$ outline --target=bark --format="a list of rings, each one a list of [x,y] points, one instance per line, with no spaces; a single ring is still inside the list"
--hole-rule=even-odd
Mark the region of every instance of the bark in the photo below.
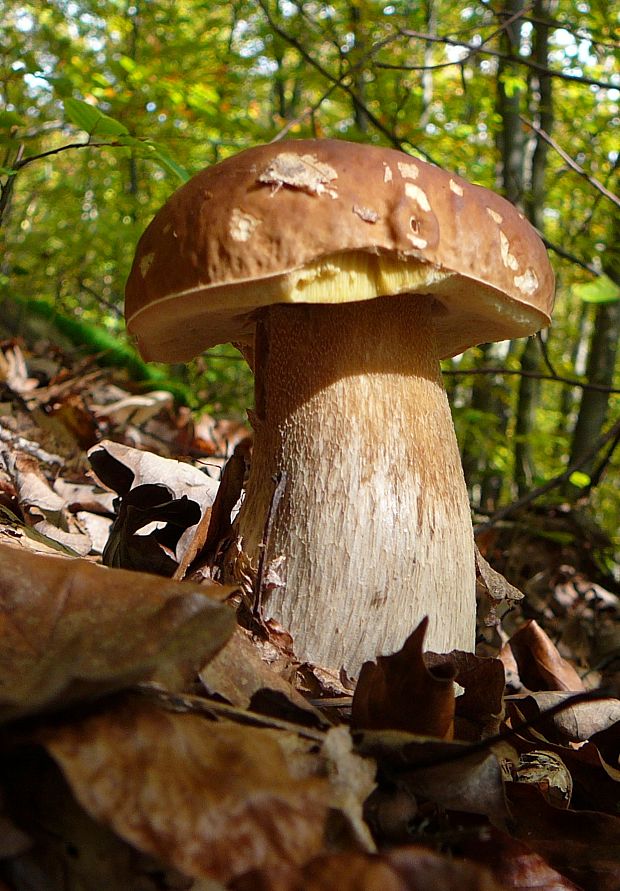
[[[350,54],[350,61],[352,68],[352,87],[354,97],[358,99],[361,105],[353,99],[353,111],[356,125],[362,133],[368,132],[369,122],[368,116],[362,106],[365,102],[365,74],[364,57],[367,51],[367,40],[361,4],[357,2],[350,2],[350,15],[351,29],[354,36],[354,44]]]
[[[620,333],[620,300],[613,303],[599,304],[595,310],[586,369],[586,377],[589,382],[609,387],[613,385]],[[576,425],[573,433],[569,463],[578,460],[602,434],[609,411],[610,395],[606,392],[583,390]],[[610,242],[612,246],[604,264],[605,273],[616,283],[620,285],[620,217],[616,215],[613,222]],[[581,469],[589,475],[595,466],[595,458]],[[577,495],[579,491],[573,488],[569,494]]]
[[[228,573],[236,580],[248,571],[255,574],[276,478],[285,479],[285,489],[274,515],[265,561],[268,583],[262,611],[292,632],[297,657],[337,671],[342,666],[355,676],[365,660],[397,650],[425,614],[431,618],[427,646],[437,651],[473,648],[475,619],[473,540],[469,506],[450,412],[440,374],[429,305],[424,299],[405,296],[379,300],[335,306],[273,306],[268,309],[257,340],[255,445],[250,478],[239,521],[241,557]]]
[[[540,391],[540,382],[532,378],[522,377],[519,384],[516,410],[515,441],[515,481],[518,497],[523,496],[531,487],[535,473],[533,453],[531,442],[535,419],[535,413]],[[533,225],[543,232],[544,228],[543,212],[546,192],[545,181],[547,156],[549,147],[548,143],[540,137],[536,137],[531,166],[531,180],[527,203],[527,214]],[[548,68],[548,54],[549,26],[544,23],[552,18],[557,4],[556,0],[536,0],[534,7],[534,18],[538,21],[534,24],[532,61],[542,68]],[[532,84],[536,99],[539,127],[551,135],[553,124],[553,101],[551,77],[537,72]],[[525,345],[521,357],[521,366],[524,371],[539,371],[539,353],[535,339],[529,339]]]
[[[522,92],[509,86],[506,78],[521,73],[519,67],[500,59],[498,64],[497,81],[497,109],[502,121],[497,140],[500,162],[498,174],[499,186],[507,198],[516,205],[521,205],[524,192],[524,141],[523,128],[520,120]],[[467,483],[472,493],[478,493],[478,498],[472,499],[480,506],[492,511],[496,509],[503,481],[475,452],[470,442],[465,441],[463,459]],[[498,419],[500,434],[507,436],[508,413],[506,409],[507,398],[497,391],[499,386],[481,376],[474,381],[471,406]],[[505,28],[500,39],[500,51],[507,55],[518,55],[521,41],[521,21],[518,19]],[[506,0],[500,19],[503,23],[524,7],[524,0]],[[492,345],[484,345],[483,350],[485,360],[492,349]]]
[[[521,76],[521,69],[510,62],[500,58],[498,66],[498,109],[502,122],[498,137],[498,146],[501,158],[501,183],[505,196],[515,205],[522,206],[524,194],[524,158],[525,140],[523,128],[520,118],[522,98],[522,90],[513,87],[510,83],[511,76]],[[518,56],[521,42],[521,19],[518,18],[504,29],[500,43],[500,50],[507,55]],[[506,0],[501,19],[505,20],[524,9],[524,0]]]

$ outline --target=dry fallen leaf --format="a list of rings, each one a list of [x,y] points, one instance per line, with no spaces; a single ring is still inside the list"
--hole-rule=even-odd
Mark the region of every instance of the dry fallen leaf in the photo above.
[[[110,691],[151,676],[156,669],[163,674],[206,662],[224,644],[235,628],[235,615],[229,607],[217,601],[233,590],[216,586],[182,584],[147,575],[103,568],[82,560],[68,560],[37,555],[18,548],[0,545],[0,717],[6,719]]]
[[[261,659],[257,646],[246,629],[238,628],[221,651],[200,670],[199,676],[209,696],[218,695],[236,707],[245,708],[307,726],[321,727],[329,724],[325,718],[286,680]]]
[[[604,698],[570,704],[574,694],[570,692],[554,691],[540,691],[535,693],[517,694],[506,698],[507,703],[514,703],[525,718],[536,721],[536,727],[550,742],[584,742],[620,720],[620,700],[613,698]],[[549,718],[539,719],[543,714],[562,703],[566,703],[566,708]]]
[[[375,758],[381,766],[382,774],[399,788],[439,804],[447,809],[485,815],[497,826],[503,827],[509,815],[505,799],[502,762],[516,763],[519,759],[516,751],[504,742],[485,748],[473,747],[463,743],[424,739],[403,732],[370,730],[355,732],[354,737],[357,752]]]
[[[456,891],[505,891],[482,865],[449,858],[423,847],[411,845],[386,852],[379,857],[350,852],[326,855],[313,859],[302,868],[287,868],[250,874],[235,881],[228,887],[233,891]]]
[[[620,817],[589,811],[579,811],[555,808],[546,802],[537,788],[527,784],[507,784],[511,815],[511,834],[525,842],[532,849],[541,855],[555,868],[572,880],[584,891],[618,891],[620,872]]]
[[[406,641],[400,651],[389,656],[378,656],[376,663],[366,662],[362,667],[353,698],[351,723],[354,728],[403,730],[437,738],[451,738],[453,733],[455,698],[453,679],[455,673],[452,667],[439,666],[435,672],[426,665],[422,649],[428,619],[424,619]]]
[[[462,740],[475,741],[494,735],[499,731],[503,710],[503,696],[505,684],[504,666],[499,659],[484,657],[461,651],[454,651],[447,654],[424,653],[425,664],[432,669],[442,666],[444,671],[451,671],[455,682],[462,690],[455,703],[455,738]]]
[[[580,691],[585,689],[583,682],[571,664],[562,658],[552,641],[535,620],[529,620],[510,638],[509,645],[516,660],[522,682],[530,691],[545,690]]]
[[[196,715],[170,712],[131,697],[114,708],[70,726],[51,729],[45,733],[44,744],[63,771],[75,795],[86,811],[140,850],[154,855],[192,877],[211,877],[224,883],[252,869],[303,863],[321,850],[331,794],[328,780],[316,776],[306,777],[307,764],[298,773],[289,749],[299,745],[292,734],[228,722],[211,721]]]
[[[120,510],[111,530],[109,542],[103,553],[104,564],[171,576],[192,547],[197,528],[211,508],[218,489],[218,483],[191,465],[109,441],[102,441],[87,453],[98,481],[120,495]]]

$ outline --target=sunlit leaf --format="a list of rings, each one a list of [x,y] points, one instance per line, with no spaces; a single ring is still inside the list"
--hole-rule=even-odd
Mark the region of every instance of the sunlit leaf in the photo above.
[[[102,136],[115,137],[128,134],[128,130],[122,123],[103,113],[97,108],[81,100],[73,98],[68,98],[63,101],[65,113],[69,121],[85,131],[91,136]]]
[[[581,300],[587,303],[601,304],[610,303],[614,303],[620,300],[620,287],[606,275],[601,275],[591,282],[580,284],[574,286],[574,291]]]
[[[578,488],[585,488],[591,483],[591,479],[589,475],[581,471],[575,471],[570,475],[569,479],[570,483]]]

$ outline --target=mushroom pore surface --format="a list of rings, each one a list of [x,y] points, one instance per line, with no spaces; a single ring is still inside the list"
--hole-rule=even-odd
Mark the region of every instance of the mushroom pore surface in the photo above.
[[[293,636],[296,657],[338,671],[342,665],[354,677],[365,660],[397,650],[422,618],[429,615],[428,648],[439,651],[473,648],[475,627],[475,581],[473,537],[468,499],[448,402],[441,379],[433,324],[434,301],[426,295],[401,295],[384,299],[337,305],[273,305],[263,310],[256,337],[256,380],[255,441],[251,472],[238,524],[238,547],[229,552],[228,576],[240,579],[250,560],[255,568],[278,473],[285,475],[284,493],[276,508],[267,547],[263,615],[277,619]]]

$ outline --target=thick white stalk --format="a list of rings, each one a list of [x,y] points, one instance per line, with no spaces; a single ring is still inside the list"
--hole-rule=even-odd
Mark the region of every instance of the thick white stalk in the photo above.
[[[364,661],[397,649],[425,614],[430,618],[426,647],[438,651],[473,648],[475,628],[475,581],[473,537],[468,501],[454,430],[435,349],[431,298],[409,295],[337,306],[280,305],[267,308],[257,336],[255,444],[249,483],[238,526],[241,549],[256,567],[276,474],[283,473],[287,484],[275,514],[265,564],[274,568],[269,580],[280,577],[285,584],[271,588],[263,602],[263,615],[277,619],[293,636],[296,656],[322,666],[356,675]]]

